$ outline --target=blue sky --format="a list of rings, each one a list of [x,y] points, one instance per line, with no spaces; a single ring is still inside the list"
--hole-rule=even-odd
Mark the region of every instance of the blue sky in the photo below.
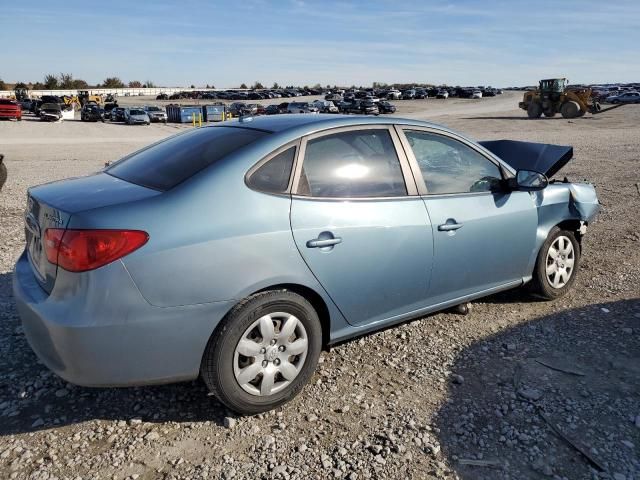
[[[369,85],[373,82],[419,82],[503,86],[532,84],[541,78],[566,76],[573,82],[620,82],[640,81],[640,1],[542,0],[429,1],[369,0],[360,2],[295,0],[175,1],[50,1],[34,0],[27,2],[1,2],[0,37],[3,47],[0,57],[0,78],[8,82],[42,80],[46,73],[70,73],[93,84],[114,75],[126,80],[151,80],[158,85],[179,86],[214,84],[218,87],[232,87],[244,83],[316,84]]]

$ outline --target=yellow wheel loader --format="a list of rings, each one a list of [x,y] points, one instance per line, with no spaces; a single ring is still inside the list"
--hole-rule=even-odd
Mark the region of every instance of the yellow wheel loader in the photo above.
[[[519,107],[527,112],[529,118],[538,118],[543,115],[547,117],[552,117],[559,113],[565,118],[574,118],[582,116],[588,112],[595,114],[601,110],[600,104],[592,97],[590,88],[568,87],[568,81],[565,77],[556,79],[548,79],[540,80],[538,89],[525,92],[522,102],[519,102]]]

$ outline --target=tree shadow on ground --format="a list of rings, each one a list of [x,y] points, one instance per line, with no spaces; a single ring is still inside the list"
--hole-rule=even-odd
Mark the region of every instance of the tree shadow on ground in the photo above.
[[[213,396],[208,396],[205,386],[199,381],[187,382],[169,385],[126,388],[88,388],[71,385],[50,372],[36,357],[24,336],[11,291],[11,273],[0,274],[0,436],[29,432],[99,419],[120,420],[127,421],[133,418],[140,418],[147,422],[191,422],[210,421],[220,425],[229,413]]]
[[[483,339],[460,351],[450,370],[463,378],[452,376],[446,403],[438,411],[436,422],[442,451],[461,479],[477,480],[562,478],[580,480],[592,478],[639,478],[640,466],[636,452],[640,442],[640,299],[631,299],[557,312],[505,330]]]

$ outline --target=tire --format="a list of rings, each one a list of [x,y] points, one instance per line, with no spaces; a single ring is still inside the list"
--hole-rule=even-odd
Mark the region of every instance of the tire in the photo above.
[[[320,321],[314,308],[304,297],[286,290],[261,292],[242,301],[228,313],[218,326],[207,344],[201,366],[201,376],[210,391],[228,408],[241,414],[253,415],[273,409],[289,401],[298,394],[314,373],[322,347],[322,331]],[[287,339],[279,338],[280,328],[293,320],[294,329]],[[295,355],[286,356],[287,349],[298,352],[306,339],[306,350]],[[269,323],[275,344],[264,342],[269,335]],[[242,339],[246,349],[247,357],[238,351]],[[263,383],[267,373],[272,373],[273,383]],[[285,361],[290,379],[284,377]],[[245,370],[244,383],[240,377]],[[263,324],[265,317],[272,321]],[[271,384],[273,391],[268,393]]]
[[[543,112],[545,117],[551,118],[555,116],[556,114],[556,112],[551,110],[546,110],[548,111]]]
[[[568,119],[575,118],[579,115],[580,111],[580,107],[578,103],[574,101],[567,101],[562,104],[560,111],[563,117]]]
[[[527,113],[529,118],[533,119],[538,118],[542,115],[542,107],[539,103],[535,102],[530,102],[527,108]]]
[[[552,300],[564,296],[574,283],[580,265],[580,246],[573,232],[554,227],[543,244],[538,254],[531,284],[532,293],[546,300]],[[564,256],[554,257],[553,251]],[[566,272],[567,276],[562,276],[562,271]],[[570,260],[572,260],[571,267],[569,270]]]

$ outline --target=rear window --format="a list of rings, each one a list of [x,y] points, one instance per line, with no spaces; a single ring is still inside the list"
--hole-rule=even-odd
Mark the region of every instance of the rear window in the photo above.
[[[163,191],[170,189],[238,149],[266,136],[267,132],[252,129],[229,127],[210,127],[197,129],[175,136],[144,149],[122,159],[106,170],[106,173],[129,182]]]

